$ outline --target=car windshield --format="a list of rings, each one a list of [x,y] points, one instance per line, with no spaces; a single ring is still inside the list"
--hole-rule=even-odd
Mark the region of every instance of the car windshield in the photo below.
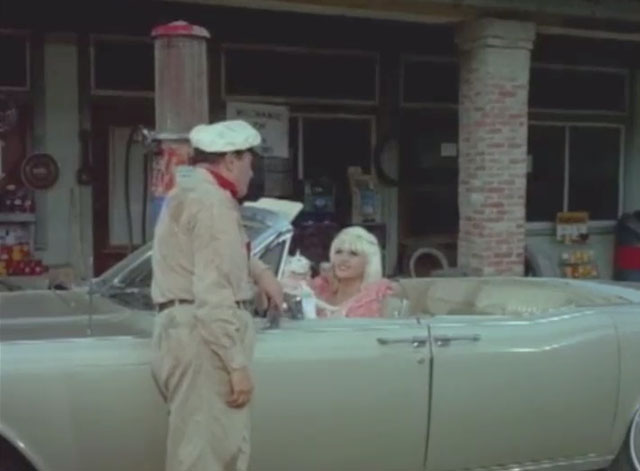
[[[96,281],[96,285],[102,287],[112,285],[115,280],[119,280],[119,284],[123,284],[124,280],[120,280],[121,275],[131,271],[136,271],[135,267],[140,264],[141,260],[147,256],[151,250],[152,243],[148,242],[134,251],[118,263],[103,273]],[[252,218],[244,217],[243,224],[248,236],[254,244],[262,235],[266,234],[270,227],[267,223]],[[130,278],[128,275],[126,278]]]
[[[152,275],[151,264],[151,243],[147,243],[133,252],[94,281],[93,289],[98,292],[131,307],[151,308],[149,295]],[[248,236],[251,240],[254,254],[262,258],[277,275],[289,240],[291,227],[289,223],[281,217],[269,211],[252,208],[242,208],[243,224]],[[284,239],[279,236],[289,233]]]

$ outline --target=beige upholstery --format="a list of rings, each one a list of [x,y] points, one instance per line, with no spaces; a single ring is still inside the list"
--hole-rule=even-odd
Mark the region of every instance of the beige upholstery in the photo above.
[[[474,312],[475,308],[475,300],[480,290],[480,283],[476,282],[470,283],[463,279],[441,279],[436,281],[428,288],[423,307],[428,312],[436,315],[457,314],[470,314]]]
[[[527,315],[565,307],[580,306],[591,306],[626,303],[624,299],[608,295],[600,295],[584,288],[559,281],[554,281],[519,278],[441,278],[407,279],[398,281],[399,293],[385,301],[383,312],[386,317],[403,317],[421,314],[430,315]]]
[[[479,292],[475,302],[476,307],[480,311],[498,315],[513,314],[527,315],[537,312],[573,306],[577,303],[571,292],[544,286],[529,286],[522,283],[510,283],[510,286],[498,286],[486,283]]]
[[[384,299],[381,311],[382,313],[382,317],[389,318],[395,318],[407,316],[403,312],[409,304],[405,299],[395,295],[391,295],[393,296],[388,296]]]
[[[474,313],[474,304],[479,288],[479,284],[476,280],[471,284],[468,279],[444,278],[446,279],[431,278],[433,279],[413,279],[400,281],[400,296],[404,295],[408,300],[407,315],[413,315],[424,313],[435,315]]]

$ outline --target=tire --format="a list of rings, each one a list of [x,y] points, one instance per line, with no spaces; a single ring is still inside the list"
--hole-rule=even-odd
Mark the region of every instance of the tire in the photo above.
[[[636,413],[632,421],[629,431],[620,451],[613,462],[609,467],[609,471],[640,471],[640,408]]]
[[[17,451],[10,443],[1,437],[0,438],[0,471],[36,471],[35,469],[24,456]]]

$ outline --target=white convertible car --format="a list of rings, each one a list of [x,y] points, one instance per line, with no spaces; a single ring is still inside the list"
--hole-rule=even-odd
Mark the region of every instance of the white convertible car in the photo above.
[[[541,279],[443,278],[400,280],[402,294],[388,300],[383,319],[282,320],[277,326],[256,317],[260,329],[254,367],[257,387],[253,404],[253,471],[448,471],[487,469],[640,470],[640,291],[605,284]],[[150,338],[154,316],[149,297],[150,271],[149,246],[134,253],[89,286],[68,291],[17,292],[0,294],[0,471],[161,471],[167,424],[167,410],[156,389],[149,370]],[[245,209],[245,219],[257,253],[280,274],[291,236],[289,222],[268,211]]]

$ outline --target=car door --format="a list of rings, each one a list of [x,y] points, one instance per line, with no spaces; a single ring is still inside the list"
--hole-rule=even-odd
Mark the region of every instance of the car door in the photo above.
[[[252,471],[294,470],[331,471],[423,471],[427,439],[430,352],[427,327],[412,319],[386,319],[284,320],[278,329],[265,328],[267,321],[256,318],[257,340],[253,369],[256,390],[252,404]],[[86,340],[86,353],[65,366],[60,385],[66,391],[69,423],[65,430],[74,446],[76,469],[139,471],[161,469],[164,461],[168,411],[153,383],[149,369],[150,343],[147,335],[150,313],[131,310],[121,322],[138,323],[139,336],[111,336]],[[116,330],[114,318],[96,320],[95,331]]]
[[[140,328],[140,336],[108,336],[79,341],[75,348],[77,358],[64,367],[63,379],[66,398],[65,403],[70,423],[68,428],[59,432],[69,434],[75,446],[73,450],[77,470],[108,471],[153,471],[163,469],[168,421],[168,410],[153,381],[150,369],[151,351],[150,336],[143,332],[151,313],[138,311],[129,313],[128,323],[137,323]],[[96,319],[95,332],[116,328],[113,319]],[[68,468],[63,468],[59,471],[73,471]]]
[[[424,469],[428,416],[429,358],[428,330],[413,319],[319,319],[315,320],[284,321],[279,329],[261,331],[258,335],[254,364],[256,388],[253,404],[252,449],[251,471],[297,470],[312,471],[390,471],[416,471]]]
[[[490,316],[437,316],[430,322],[433,338],[432,414],[427,462],[429,471],[444,471],[562,460],[587,460],[607,454],[615,411],[618,385],[618,356],[616,334],[610,318],[599,311],[586,309],[554,314],[541,314],[528,317]]]

